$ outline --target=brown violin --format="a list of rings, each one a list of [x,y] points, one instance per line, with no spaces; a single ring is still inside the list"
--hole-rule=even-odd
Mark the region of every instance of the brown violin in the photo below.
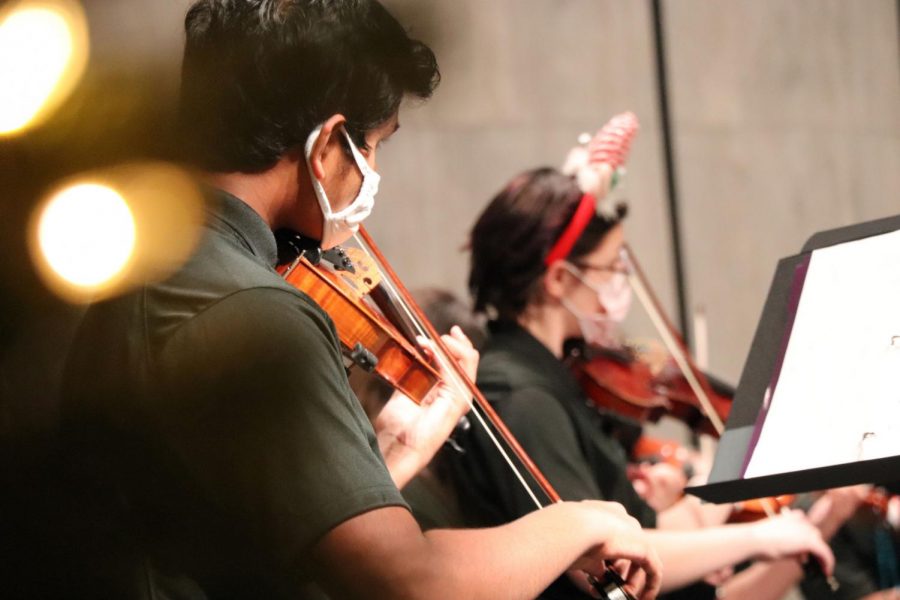
[[[582,343],[575,343],[567,347],[566,362],[579,382],[583,390],[596,407],[638,422],[656,422],[665,414],[670,413],[672,406],[668,399],[657,391],[653,374],[647,364],[639,360],[629,351],[586,346]]]
[[[685,377],[670,359],[661,371],[657,372],[645,357],[629,348],[615,349],[588,347],[583,344],[573,343],[568,346],[566,361],[589,399],[599,408],[640,423],[657,422],[664,414],[679,419],[695,432],[717,435],[713,422],[707,417],[697,396]],[[724,421],[730,412],[733,389],[704,373],[703,378],[707,385],[706,396],[713,406],[719,418]]]
[[[381,313],[373,309],[369,302],[377,303],[377,291],[381,283],[379,272],[362,252],[349,252],[340,248],[326,253],[314,249],[300,251],[294,259],[278,268],[281,275],[290,284],[304,292],[329,314],[338,333],[344,355],[355,365],[378,376],[419,404],[439,380],[439,375],[410,339]],[[293,241],[299,249],[308,246],[299,236]]]
[[[670,405],[669,415],[682,421],[693,431],[718,437],[718,432],[711,419],[707,416],[698,396],[674,361],[669,357],[662,370],[656,373],[653,380],[655,391],[666,398]],[[705,384],[705,395],[721,422],[726,421],[731,409],[735,389],[704,372],[700,372],[701,385]]]

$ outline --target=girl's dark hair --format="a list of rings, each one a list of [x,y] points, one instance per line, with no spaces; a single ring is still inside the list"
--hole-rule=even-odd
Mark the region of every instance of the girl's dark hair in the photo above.
[[[582,195],[575,179],[550,168],[540,168],[517,175],[493,198],[472,229],[470,236],[471,258],[468,286],[474,300],[474,309],[479,312],[492,311],[499,320],[515,320],[531,301],[539,299],[539,281],[545,270],[544,259],[574,215]],[[594,216],[568,255],[569,260],[574,261],[592,252],[611,228],[625,216],[626,208],[620,205],[614,218]]]
[[[335,113],[346,115],[348,131],[360,147],[365,145],[365,134],[395,114],[405,94],[428,98],[441,79],[433,52],[421,42],[411,39],[401,25],[376,0],[199,0],[190,7],[185,20],[186,42],[183,62],[179,125],[185,134],[187,160],[206,170],[256,172],[270,168],[289,148],[304,144],[313,128]]]

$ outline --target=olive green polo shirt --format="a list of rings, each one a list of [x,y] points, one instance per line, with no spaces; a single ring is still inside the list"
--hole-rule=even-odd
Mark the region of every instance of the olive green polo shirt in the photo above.
[[[310,548],[327,532],[347,519],[378,507],[405,505],[384,464],[371,426],[349,386],[332,320],[308,297],[284,282],[275,271],[276,239],[260,216],[236,197],[216,191],[201,244],[189,262],[167,280],[91,308],[81,326],[67,368],[64,405],[64,433],[84,528],[81,565],[91,596],[147,597],[303,597],[305,582],[315,577],[308,568]]]

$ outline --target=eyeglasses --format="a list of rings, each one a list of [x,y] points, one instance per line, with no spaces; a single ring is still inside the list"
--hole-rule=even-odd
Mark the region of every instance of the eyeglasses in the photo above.
[[[571,262],[572,265],[583,271],[597,271],[615,273],[627,275],[632,274],[633,269],[631,264],[624,252],[621,252],[619,256],[611,263],[603,265],[598,265],[582,262]]]
[[[603,265],[595,265],[587,263],[577,262],[570,263],[574,266],[583,271],[597,271],[629,275],[632,273],[632,267],[628,262],[618,259],[611,264]]]

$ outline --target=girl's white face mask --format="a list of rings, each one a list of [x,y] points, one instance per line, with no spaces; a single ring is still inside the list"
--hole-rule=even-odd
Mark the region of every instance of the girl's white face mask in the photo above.
[[[568,262],[564,262],[565,268],[571,273],[583,284],[595,292],[599,302],[605,309],[605,313],[586,314],[576,308],[565,298],[561,299],[563,306],[577,318],[584,339],[588,344],[606,346],[611,345],[614,341],[615,326],[624,321],[630,309],[632,298],[632,290],[625,273],[614,272],[602,285],[587,280],[582,274],[580,269]]]
[[[362,184],[356,197],[346,208],[334,213],[321,182],[313,174],[310,159],[313,146],[321,134],[322,125],[318,125],[311,133],[305,145],[305,155],[310,177],[323,217],[323,227],[321,249],[330,249],[344,242],[357,232],[360,225],[372,212],[381,176],[370,167],[344,128],[339,128],[347,141],[356,164],[362,175]]]

